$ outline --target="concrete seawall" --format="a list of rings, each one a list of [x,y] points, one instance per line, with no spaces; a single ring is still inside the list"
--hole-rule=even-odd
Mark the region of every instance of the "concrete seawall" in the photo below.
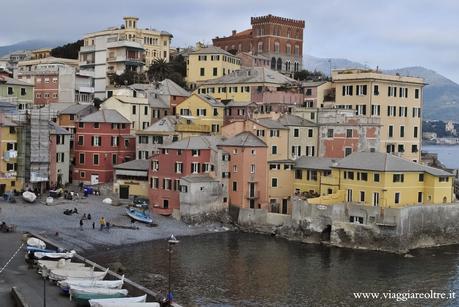
[[[423,206],[414,206],[399,208],[388,208],[372,207],[355,204],[319,205],[311,205],[300,199],[292,199],[293,209],[292,216],[273,213],[260,209],[239,209],[238,223],[243,231],[267,233],[291,240],[301,241],[307,243],[326,243],[334,246],[358,249],[367,249],[398,253],[405,253],[413,249],[455,244],[459,244],[459,204]]]

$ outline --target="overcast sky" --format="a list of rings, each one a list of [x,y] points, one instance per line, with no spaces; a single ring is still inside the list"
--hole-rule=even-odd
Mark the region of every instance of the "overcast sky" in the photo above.
[[[373,67],[379,66],[387,69],[418,65],[433,69],[459,83],[459,0],[387,0],[383,1],[367,0],[230,0],[122,0],[0,0],[2,15],[0,19],[0,46],[24,40],[37,39],[72,41],[81,38],[83,34],[122,24],[122,17],[128,15],[138,16],[140,27],[151,27],[171,32],[174,36],[173,46],[184,46],[193,45],[197,40],[211,43],[211,39],[216,36],[230,35],[232,29],[243,30],[250,27],[250,17],[270,14],[305,20],[306,24],[304,35],[304,53],[319,57],[345,58],[363,63]]]

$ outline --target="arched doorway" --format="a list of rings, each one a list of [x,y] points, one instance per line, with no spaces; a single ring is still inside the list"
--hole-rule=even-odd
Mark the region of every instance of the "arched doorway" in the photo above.
[[[275,57],[272,57],[271,62],[271,69],[274,70],[276,69],[276,61]]]
[[[282,70],[282,62],[281,58],[278,58],[277,61],[277,70]]]

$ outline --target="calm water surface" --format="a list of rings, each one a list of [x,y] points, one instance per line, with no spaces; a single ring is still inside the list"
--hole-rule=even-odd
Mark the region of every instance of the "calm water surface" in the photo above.
[[[377,306],[457,306],[459,301],[451,300],[435,300],[411,301],[396,304],[394,300],[367,301],[354,299],[352,292],[398,292],[455,291],[459,294],[459,246],[454,246],[413,251],[414,258],[410,258],[384,253],[353,250],[306,244],[254,234],[228,232],[181,238],[172,259],[174,298],[184,306],[368,306],[377,304]],[[119,248],[88,256],[99,264],[105,264],[118,261],[128,267],[128,277],[150,288],[166,292],[167,279],[162,281],[154,278],[154,274],[167,276],[168,262],[166,241],[154,241],[147,243]]]
[[[437,153],[439,159],[443,164],[449,168],[452,168],[459,169],[459,145],[423,145],[421,150],[429,152],[436,153]]]

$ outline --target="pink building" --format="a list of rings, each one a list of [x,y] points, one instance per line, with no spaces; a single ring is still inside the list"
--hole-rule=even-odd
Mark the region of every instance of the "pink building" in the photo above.
[[[77,123],[75,138],[75,165],[73,175],[74,180],[86,183],[103,183],[113,181],[113,175],[114,171],[113,166],[122,163],[135,159],[135,137],[130,135],[130,121],[121,115],[118,111],[108,109],[106,110],[101,110],[83,117]]]
[[[229,204],[241,208],[267,208],[267,144],[250,132],[242,132],[230,138],[218,145],[228,156],[229,163],[228,165],[229,179],[228,186]]]
[[[171,215],[174,209],[180,209],[180,179],[185,176],[200,174],[207,174],[214,176],[217,153],[217,149],[216,144],[222,140],[218,137],[210,136],[194,136],[173,143],[160,148],[161,152],[150,157],[150,167],[148,172],[149,182],[148,194],[152,211],[164,215]]]

